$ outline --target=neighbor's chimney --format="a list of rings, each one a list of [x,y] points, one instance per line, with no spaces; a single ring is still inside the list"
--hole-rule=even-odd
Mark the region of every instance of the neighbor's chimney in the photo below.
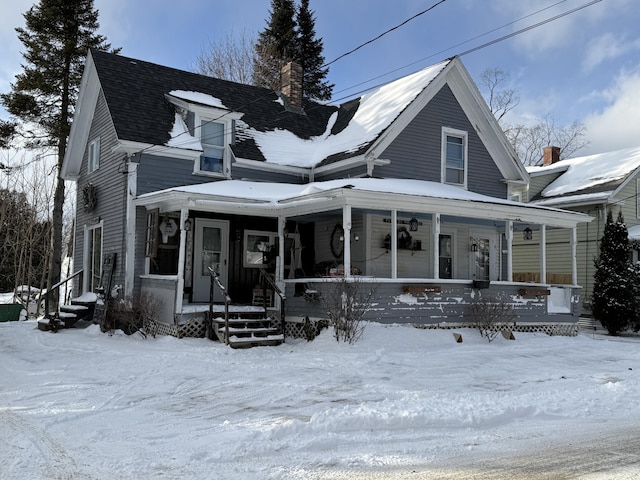
[[[302,87],[303,73],[301,65],[295,62],[289,62],[281,68],[281,91],[287,98],[291,107],[298,108],[302,108]]]
[[[543,166],[554,164],[560,160],[560,147],[552,146],[548,146],[543,148]]]

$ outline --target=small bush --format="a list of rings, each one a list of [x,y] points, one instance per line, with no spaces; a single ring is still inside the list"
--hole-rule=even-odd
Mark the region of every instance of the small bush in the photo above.
[[[158,327],[156,317],[162,306],[163,300],[152,294],[145,292],[134,296],[110,301],[106,314],[107,319],[106,323],[114,329],[120,329],[124,332],[129,335],[137,332],[145,338],[148,336],[155,337],[158,331]]]
[[[366,321],[364,321],[364,316],[371,304],[375,292],[374,288],[365,289],[364,284],[356,279],[348,281],[344,279],[334,284],[326,284],[333,285],[333,289],[322,295],[321,298],[322,305],[326,312],[334,329],[334,336],[338,342],[343,341],[352,344],[356,342],[362,334],[366,326]]]
[[[466,314],[470,319],[473,326],[479,330],[482,336],[486,338],[490,342],[503,330],[513,325],[515,316],[511,307],[501,299],[486,297],[481,297],[474,300],[468,305]]]
[[[325,328],[328,328],[329,324],[327,320],[312,321],[306,316],[303,323],[303,330],[304,336],[307,341],[311,341],[315,339]]]

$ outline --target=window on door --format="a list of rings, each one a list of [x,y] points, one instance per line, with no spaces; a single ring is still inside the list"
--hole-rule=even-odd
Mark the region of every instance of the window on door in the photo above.
[[[474,250],[473,254],[474,260],[474,267],[473,278],[476,280],[490,280],[490,240],[486,238],[475,238],[472,243]]]
[[[93,292],[100,284],[102,260],[102,225],[89,227],[87,229],[87,249],[86,262],[87,272],[86,276],[87,280],[87,291]]]
[[[452,241],[452,235],[441,234],[439,237],[439,278],[446,279],[451,279],[452,277],[453,264]]]

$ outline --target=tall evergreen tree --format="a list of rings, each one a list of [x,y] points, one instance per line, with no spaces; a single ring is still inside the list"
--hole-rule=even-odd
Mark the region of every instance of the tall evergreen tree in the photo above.
[[[607,215],[607,219],[600,245],[600,256],[595,262],[594,284],[592,298],[592,312],[594,316],[608,331],[612,336],[635,325],[636,298],[635,293],[635,273],[629,257],[630,248],[628,238],[628,233],[622,213],[618,214],[617,219],[614,223],[612,214],[610,210]]]
[[[295,11],[293,0],[272,0],[270,14],[266,29],[259,33],[258,40],[256,44],[256,60],[254,66],[253,81],[254,85],[260,86],[276,90],[280,89],[280,70],[283,65],[294,59],[296,47],[296,34]]]
[[[18,133],[25,139],[27,147],[49,146],[56,148],[58,177],[54,198],[52,221],[53,225],[51,242],[52,254],[48,275],[49,287],[60,279],[61,272],[64,182],[59,176],[65,153],[72,117],[81,79],[84,59],[89,48],[111,49],[104,36],[95,34],[99,27],[98,11],[94,9],[94,0],[41,0],[24,14],[25,28],[16,28],[16,32],[25,49],[22,55],[24,59],[24,71],[16,76],[11,92],[0,95],[0,101],[14,118],[12,123],[5,122],[0,130],[5,140]]]
[[[301,0],[300,6],[297,15],[298,33],[294,60],[298,62],[302,67],[303,71],[303,97],[318,100],[329,100],[332,96],[333,84],[330,84],[325,80],[328,73],[328,68],[323,68],[325,61],[323,54],[323,44],[322,39],[316,38],[315,27],[315,19],[313,13],[309,8],[309,0]]]

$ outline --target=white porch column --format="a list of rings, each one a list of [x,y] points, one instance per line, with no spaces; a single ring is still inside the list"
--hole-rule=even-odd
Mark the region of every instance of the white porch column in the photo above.
[[[506,221],[505,235],[507,243],[507,277],[506,281],[511,282],[513,281],[513,268],[512,264],[513,260],[513,221]]]
[[[546,225],[540,225],[540,283],[547,283],[546,276]]]
[[[436,213],[432,215],[433,255],[433,278],[439,279],[439,247],[440,225],[440,213]]]
[[[570,235],[570,240],[572,256],[572,285],[578,285],[577,264],[577,243],[578,245],[577,236],[577,226],[573,226],[571,230]]]
[[[391,278],[397,278],[397,210],[392,210],[391,213],[391,251]]]
[[[279,260],[277,267],[275,282],[281,287],[283,285],[279,284],[284,280],[284,267],[285,263],[284,259],[285,251],[285,236],[284,231],[286,223],[286,218],[282,217],[278,217],[278,229],[279,245],[278,254]],[[293,268],[293,265],[290,267]]]
[[[344,278],[351,278],[351,230],[352,214],[350,205],[345,205],[343,208],[343,252],[344,274]]]
[[[175,306],[175,313],[179,313],[182,311],[184,290],[184,271],[186,255],[187,232],[185,226],[185,222],[188,217],[188,208],[182,208],[180,215],[180,233],[178,265]]]
[[[124,293],[125,297],[130,297],[133,293],[135,278],[135,240],[136,218],[136,208],[133,204],[133,200],[137,197],[137,173],[138,163],[128,161],[127,165],[126,200],[125,237],[125,264]]]

